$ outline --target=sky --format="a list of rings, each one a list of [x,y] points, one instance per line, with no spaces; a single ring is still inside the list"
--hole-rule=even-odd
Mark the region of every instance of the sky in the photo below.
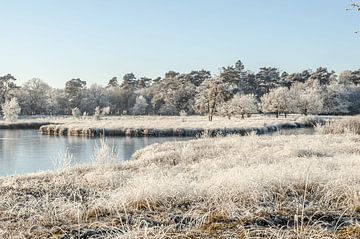
[[[87,81],[88,85],[95,83],[104,85],[114,76],[121,78],[126,73],[132,72],[138,77],[146,76],[155,78],[170,70],[186,73],[192,70],[206,69],[217,75],[221,67],[231,65],[240,59],[248,70],[257,71],[260,67],[269,66],[292,72],[323,66],[338,72],[343,70],[360,68],[360,34],[353,33],[360,28],[360,13],[345,10],[352,2],[347,0],[114,0],[1,0],[0,7],[0,75],[11,74],[15,76],[20,84],[34,77],[42,79],[52,86],[62,88],[69,79],[78,78]]]

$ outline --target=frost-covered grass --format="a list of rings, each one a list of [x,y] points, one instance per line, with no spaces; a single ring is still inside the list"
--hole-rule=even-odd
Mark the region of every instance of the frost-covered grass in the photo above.
[[[296,115],[292,115],[287,118],[277,118],[273,116],[261,115],[256,115],[250,118],[243,119],[235,117],[229,120],[223,117],[214,117],[213,121],[208,121],[206,117],[200,116],[179,117],[179,116],[168,117],[154,116],[134,116],[112,117],[105,117],[101,120],[97,121],[86,119],[73,120],[62,124],[54,125],[47,125],[40,128],[41,132],[45,134],[95,136],[104,135],[109,136],[174,136],[196,136],[207,131],[212,131],[210,135],[224,134],[245,134],[254,131],[258,131],[262,133],[269,131],[273,131],[279,128],[294,128],[304,126],[310,126],[315,125],[319,118],[310,116],[306,117],[300,117]]]
[[[24,176],[0,178],[0,238],[18,237],[23,238],[74,238],[138,238],[360,238],[360,136],[353,134],[337,135],[255,136],[242,137],[236,136],[217,138],[206,138],[183,142],[171,142],[149,146],[135,153],[132,160],[114,165],[112,148],[100,143],[95,165]]]
[[[328,134],[342,134],[347,133],[360,134],[360,116],[352,116],[354,117],[349,117],[339,120],[334,121],[336,120],[329,121],[324,125],[320,127],[316,127],[316,128],[319,133]]]
[[[71,127],[85,127],[108,128],[108,129],[121,127],[132,128],[157,128],[161,129],[174,128],[210,128],[231,128],[240,126],[245,127],[257,127],[262,126],[265,124],[272,124],[293,121],[299,116],[293,115],[287,118],[277,118],[273,116],[259,115],[254,115],[253,117],[242,119],[239,117],[235,117],[229,120],[225,117],[214,117],[212,122],[208,121],[206,116],[189,116],[185,117],[175,116],[132,116],[110,117],[104,117],[99,121],[95,121],[91,119],[86,119],[74,120],[66,123],[62,126]]]
[[[22,116],[17,119],[17,120],[12,122],[10,121],[5,121],[5,120],[1,118],[0,121],[0,129],[39,129],[41,125],[54,124],[61,124],[72,120],[74,119],[66,116]]]

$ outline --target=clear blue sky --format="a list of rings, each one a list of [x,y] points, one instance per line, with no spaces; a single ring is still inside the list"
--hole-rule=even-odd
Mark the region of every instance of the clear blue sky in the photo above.
[[[90,83],[105,84],[113,76],[121,77],[128,72],[132,72],[137,76],[157,77],[169,70],[184,72],[205,68],[217,74],[219,67],[232,64],[238,59],[243,60],[246,68],[255,71],[262,66],[273,66],[291,72],[324,66],[337,71],[360,68],[360,36],[353,33],[360,28],[360,14],[344,10],[350,5],[350,0],[206,0],[63,0],[59,1],[45,0],[2,0],[0,6],[0,74],[12,73],[21,83],[33,77],[41,78],[52,86],[63,87],[67,80],[78,77]]]

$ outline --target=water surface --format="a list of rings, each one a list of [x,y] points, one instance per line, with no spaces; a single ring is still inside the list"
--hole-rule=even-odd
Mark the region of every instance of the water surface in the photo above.
[[[56,136],[41,135],[37,130],[0,130],[0,176],[5,176],[9,175],[30,173],[54,169],[54,161],[64,155],[67,150],[74,156],[74,163],[77,164],[91,162],[94,153],[94,149],[100,142],[100,138],[95,138]],[[109,145],[115,147],[117,151],[119,161],[130,159],[132,154],[137,150],[151,144],[170,141],[188,140],[192,138],[178,137],[108,137],[106,140]],[[268,133],[268,135],[283,135],[306,134],[314,134],[314,129],[305,128],[303,129],[291,129]]]
[[[67,149],[74,157],[74,163],[87,163],[92,160],[95,146],[100,143],[98,138],[71,137],[42,135],[36,130],[0,130],[0,176],[29,173],[54,169],[54,161],[66,152]],[[131,155],[137,150],[154,143],[158,143],[168,141],[177,141],[191,138],[171,137],[156,137],[152,138],[142,137],[108,137],[106,140],[110,146],[116,146],[119,161],[130,159]]]

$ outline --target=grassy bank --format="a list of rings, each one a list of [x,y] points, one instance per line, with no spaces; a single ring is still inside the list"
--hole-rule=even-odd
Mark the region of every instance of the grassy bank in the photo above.
[[[360,116],[355,116],[351,117],[348,117],[341,120],[336,120],[338,121],[332,120],[327,122],[321,127],[316,127],[316,128],[319,133],[326,134],[345,134],[347,133],[360,134]]]
[[[14,122],[9,122],[2,120],[0,120],[0,129],[39,129],[41,126],[53,124],[52,125],[62,124],[67,122],[71,122],[71,120],[75,120],[71,117],[63,116],[54,117],[46,116],[31,116],[26,117],[22,117],[16,121]]]
[[[89,136],[153,136],[157,137],[162,136],[189,136],[193,137],[204,134],[213,136],[218,135],[224,135],[235,134],[244,135],[254,131],[258,134],[263,134],[276,131],[282,129],[309,127],[313,127],[320,119],[311,117],[302,117],[292,116],[288,118],[277,118],[269,116],[259,115],[245,119],[234,118],[230,120],[220,117],[215,117],[212,122],[207,121],[205,117],[197,116],[191,116],[182,118],[178,117],[161,117],[157,116],[137,117],[110,117],[99,121],[87,120],[82,120],[70,122],[59,125],[44,125],[39,129],[43,134],[52,135]]]
[[[0,178],[0,238],[189,238],[360,238],[360,136],[353,134],[335,135],[263,136],[207,138],[183,142],[175,142],[153,145],[134,153],[132,160],[118,164],[114,163],[110,148],[105,144],[97,150],[95,157],[96,161],[93,166],[72,168],[67,168],[68,162],[64,160],[65,169],[59,171],[18,177]]]
[[[38,129],[42,126],[51,124],[55,124],[52,122],[42,121],[44,122],[21,122],[3,123],[1,121],[0,125],[0,129]]]

